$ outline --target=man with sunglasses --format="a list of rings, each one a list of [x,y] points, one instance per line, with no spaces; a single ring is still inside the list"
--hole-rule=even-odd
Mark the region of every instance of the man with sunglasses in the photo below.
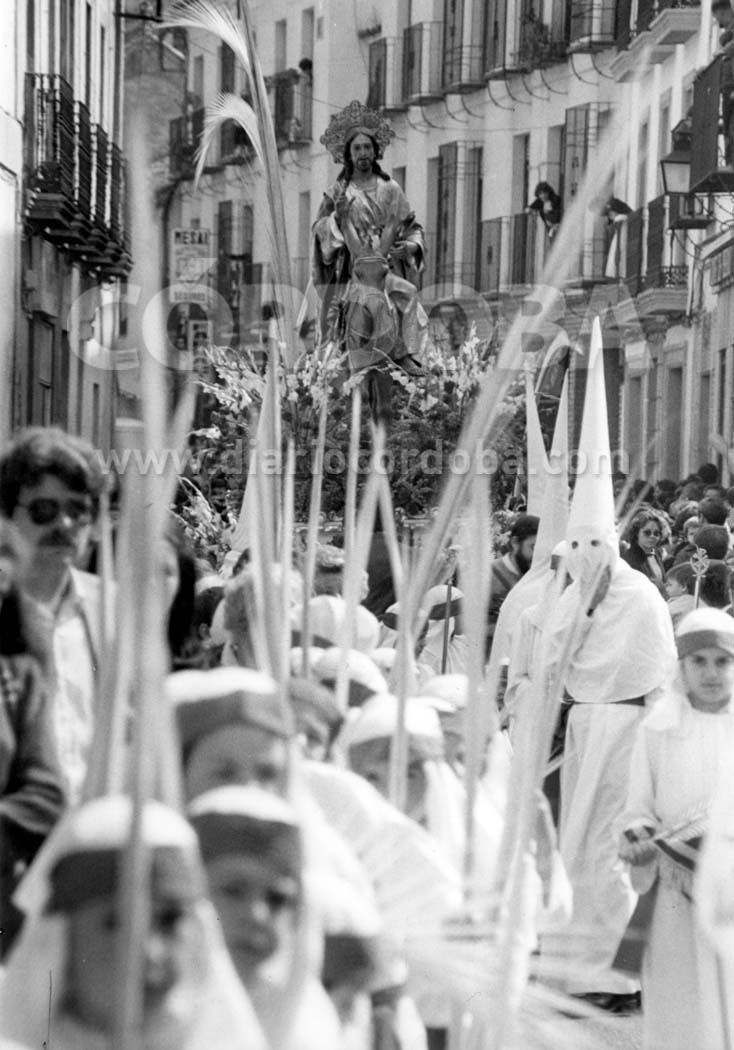
[[[105,478],[93,448],[83,441],[56,428],[31,428],[21,432],[0,457],[0,512],[17,526],[30,548],[30,565],[22,585],[22,597],[28,618],[48,643],[51,671],[52,715],[61,768],[70,802],[78,801],[86,770],[87,756],[93,732],[99,647],[98,630],[100,619],[100,580],[79,568],[86,560]]]

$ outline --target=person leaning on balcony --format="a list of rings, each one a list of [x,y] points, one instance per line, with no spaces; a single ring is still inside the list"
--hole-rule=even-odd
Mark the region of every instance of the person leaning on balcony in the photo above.
[[[527,211],[535,211],[545,226],[549,239],[553,240],[558,230],[562,215],[562,203],[560,197],[548,182],[540,181],[535,188],[533,202],[528,206]]]

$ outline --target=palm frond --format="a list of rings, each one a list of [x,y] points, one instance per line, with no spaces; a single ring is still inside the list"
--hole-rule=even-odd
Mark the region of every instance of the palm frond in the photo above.
[[[233,15],[225,5],[208,0],[181,0],[172,6],[168,20],[163,27],[178,26],[210,33],[218,37],[232,49],[251,81],[253,73],[250,52],[246,38]]]
[[[229,94],[219,96],[212,104],[207,107],[205,123],[198,151],[195,175],[195,183],[197,187],[205,166],[207,154],[212,143],[218,135],[223,125],[232,120],[243,129],[251,143],[261,164],[264,164],[264,159],[257,115],[250,104],[238,96]]]

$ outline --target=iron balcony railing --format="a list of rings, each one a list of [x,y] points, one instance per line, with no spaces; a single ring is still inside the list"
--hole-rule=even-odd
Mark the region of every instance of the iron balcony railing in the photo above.
[[[94,129],[94,212],[93,219],[95,226],[102,228],[107,225],[108,214],[107,210],[108,176],[110,160],[109,153],[109,142],[107,133],[101,125],[97,124]]]
[[[570,21],[569,50],[577,52],[593,52],[611,46],[615,41],[617,30],[616,5],[615,0],[571,0]]]
[[[643,207],[631,213],[626,220],[626,274],[618,275],[625,278],[630,295],[635,296],[652,289],[686,287],[688,278],[688,266],[676,259],[670,226],[684,210],[685,194],[676,193],[659,196]]]
[[[110,144],[107,132],[101,125],[92,123],[88,106],[74,98],[71,86],[59,75],[27,74],[25,81],[25,124],[24,147],[25,183],[25,216],[29,230],[58,245],[73,260],[105,277],[122,276],[130,269],[131,261],[125,247],[124,222],[124,168],[120,148]]]
[[[59,195],[73,201],[75,193],[75,145],[76,137],[74,100],[71,86],[60,75],[42,74],[26,74],[25,135],[25,159],[28,189]]]
[[[88,108],[84,103],[77,101],[75,105],[76,128],[74,173],[75,201],[77,207],[84,217],[90,217],[92,208],[93,166],[93,140],[91,119]]]
[[[670,9],[695,8],[700,7],[700,0],[638,0],[637,16],[634,28],[634,35],[649,30],[653,22],[663,10]]]

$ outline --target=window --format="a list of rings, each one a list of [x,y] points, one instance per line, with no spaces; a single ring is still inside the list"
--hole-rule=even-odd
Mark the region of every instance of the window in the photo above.
[[[106,120],[105,108],[106,100],[105,87],[106,89],[106,31],[104,27],[100,27],[99,46],[99,104],[98,121],[104,125],[109,126]]]
[[[700,381],[700,391],[698,405],[698,432],[697,436],[698,448],[698,462],[708,461],[709,455],[710,413],[711,381],[711,372],[701,374]]]
[[[658,363],[653,359],[650,364],[647,374],[647,423],[646,446],[647,451],[645,467],[645,471],[642,476],[648,478],[654,477],[657,460],[658,402]]]
[[[667,391],[665,421],[665,459],[663,469],[664,476],[676,479],[681,476],[680,466],[683,380],[683,371],[682,367],[669,368],[667,379]]]
[[[392,173],[392,178],[405,193],[406,169],[404,166],[393,168]]]
[[[649,125],[647,120],[641,124],[639,131],[638,139],[637,176],[637,208],[643,207],[647,199],[647,177],[648,157],[649,135]]]
[[[287,44],[287,21],[283,19],[275,22],[275,48],[274,57],[275,63],[274,72],[283,72],[286,68]]]
[[[26,72],[35,72],[35,0],[26,0]]]
[[[85,74],[84,100],[87,107],[91,107],[92,71],[92,10],[91,3],[87,0],[85,12],[85,58],[84,62]]]
[[[313,60],[315,23],[314,18],[314,7],[303,9],[301,17],[301,58]]]
[[[30,325],[30,337],[29,344],[31,348],[29,376],[29,424],[47,426],[53,422],[52,402],[53,398],[53,353],[54,331],[53,326],[36,313]]]
[[[61,0],[60,5],[59,37],[60,53],[60,75],[73,86],[74,79],[75,59],[75,0]]]
[[[513,142],[512,175],[512,213],[519,213],[524,211],[530,200],[529,171],[529,159],[530,135],[514,135]]]
[[[198,55],[194,58],[193,67],[192,92],[195,97],[194,105],[198,107],[203,104],[204,92],[204,59],[203,55]]]
[[[670,105],[670,101],[668,97],[662,104],[659,111],[658,146],[658,157],[661,158],[670,152],[671,146]],[[656,181],[657,193],[659,195],[663,193],[662,175],[659,162],[657,165]]]
[[[101,422],[100,385],[96,382],[92,384],[92,434],[91,438],[94,449],[100,449]]]
[[[641,423],[643,416],[642,391],[642,376],[634,376],[629,379],[627,413],[626,411],[627,451],[630,471],[635,472],[641,462],[642,449],[641,436]]]
[[[48,47],[48,69],[50,73],[54,73],[57,69],[56,48],[56,0],[50,0],[49,5]],[[118,19],[118,23],[122,21]]]
[[[220,51],[220,91],[224,94],[230,94],[235,92],[235,55],[232,49],[226,44],[222,44]]]
[[[293,276],[295,283],[301,290],[305,290],[308,282],[310,242],[311,236],[311,195],[309,191],[299,193],[298,218],[298,255],[294,262]]]

